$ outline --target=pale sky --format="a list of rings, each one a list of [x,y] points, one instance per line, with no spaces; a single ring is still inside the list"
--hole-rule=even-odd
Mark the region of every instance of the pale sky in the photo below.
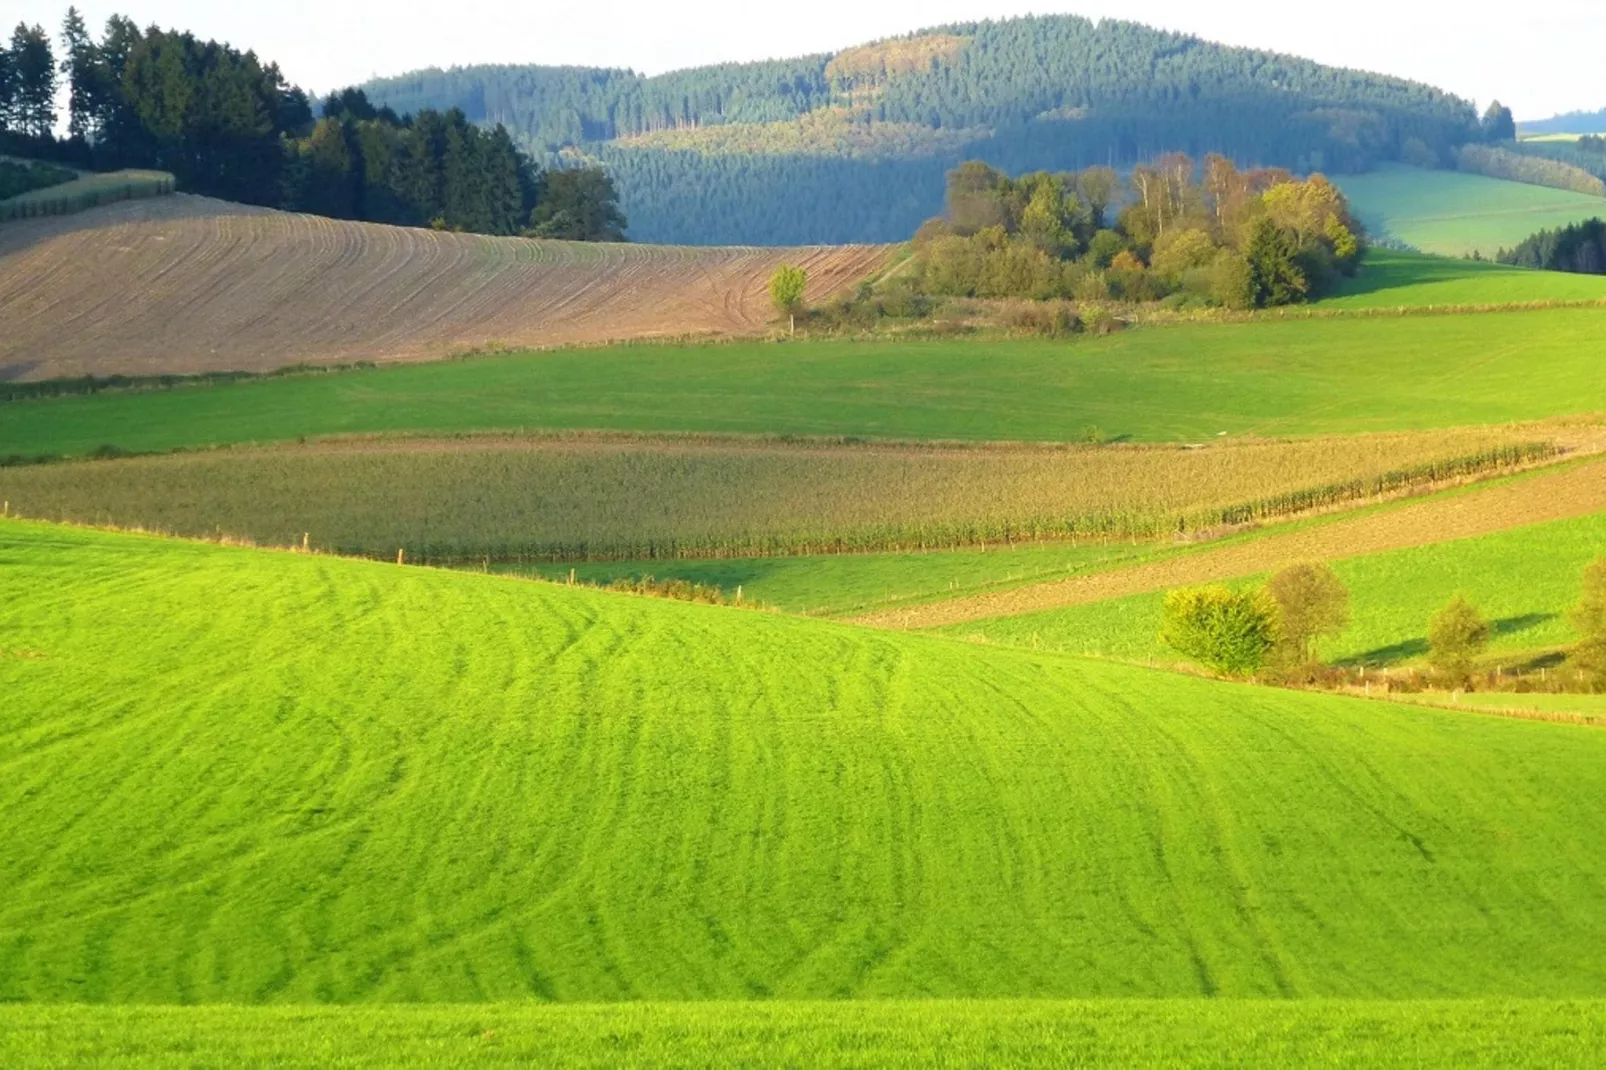
[[[290,80],[313,93],[421,67],[497,62],[623,67],[651,73],[718,62],[762,59],[827,51],[943,23],[1034,13],[1066,13],[1131,19],[1232,44],[1270,49],[1427,82],[1485,104],[1499,98],[1522,119],[1539,119],[1558,112],[1606,107],[1606,79],[1601,72],[1601,44],[1606,41],[1606,1],[1552,0],[1518,7],[1478,0],[1328,0],[1318,3],[1152,0],[1140,5],[1091,0],[1016,2],[1012,0],[808,0],[802,3],[767,3],[759,0],[622,0],[601,3],[497,2],[490,0],[277,0],[267,3],[220,0],[81,0],[78,4],[95,35],[112,12],[221,40],[277,62]],[[0,0],[0,17],[8,28],[21,19],[59,31],[66,0]]]

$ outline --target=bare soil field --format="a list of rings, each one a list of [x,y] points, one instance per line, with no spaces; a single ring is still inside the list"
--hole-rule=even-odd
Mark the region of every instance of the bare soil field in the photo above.
[[[1097,602],[1157,590],[1247,576],[1297,561],[1338,559],[1482,535],[1526,525],[1587,515],[1606,509],[1606,461],[1594,460],[1559,470],[1315,526],[1306,527],[1131,567],[859,617],[857,623],[886,628],[929,628]]]
[[[0,380],[270,370],[288,365],[429,359],[489,346],[550,347],[622,340],[758,334],[773,320],[766,284],[776,266],[794,262],[809,271],[809,300],[824,299],[862,280],[885,263],[886,248],[863,246],[788,249],[671,247],[560,242],[446,233],[285,213],[185,195],[102,206],[73,216],[19,221],[0,227],[0,303],[6,326],[0,334]]]

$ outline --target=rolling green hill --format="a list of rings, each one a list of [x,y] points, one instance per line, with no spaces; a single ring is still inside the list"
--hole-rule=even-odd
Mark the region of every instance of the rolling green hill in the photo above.
[[[1600,996],[1606,967],[1594,953],[1606,924],[1606,736],[1589,729],[1366,704],[745,611],[681,605],[480,576],[12,523],[0,523],[0,768],[0,808],[25,835],[0,844],[0,1001],[227,1003],[983,996]]]
[[[0,456],[85,454],[104,446],[137,451],[296,438],[330,433],[556,428],[861,436],[902,439],[1078,441],[1091,426],[1105,439],[1197,442],[1227,434],[1292,435],[1470,426],[1606,410],[1596,354],[1606,309],[1564,309],[1516,313],[1296,320],[1178,326],[1068,341],[939,340],[914,342],[835,341],[690,347],[653,346],[527,354],[170,390],[0,402]]]
[[[1367,174],[1335,177],[1354,211],[1373,236],[1404,243],[1423,252],[1448,256],[1464,256],[1477,252],[1490,259],[1502,248],[1511,248],[1538,231],[1556,228],[1606,214],[1606,198],[1451,171],[1429,171],[1393,164]]]
[[[1578,599],[1581,572],[1588,563],[1606,555],[1606,513],[1521,527],[1499,533],[1338,560],[1332,566],[1352,592],[1352,627],[1322,650],[1325,657],[1374,665],[1393,665],[1418,659],[1427,652],[1426,633],[1431,616],[1459,591],[1473,600],[1496,626],[1490,654],[1497,660],[1568,645],[1577,639],[1565,616]],[[957,626],[952,632],[1038,648],[1171,663],[1182,659],[1158,640],[1162,591],[1037,613]],[[1242,577],[1246,583],[1263,577]]]

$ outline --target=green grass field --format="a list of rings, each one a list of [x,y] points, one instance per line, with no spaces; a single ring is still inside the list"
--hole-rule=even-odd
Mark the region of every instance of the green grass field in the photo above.
[[[601,1068],[628,1067],[817,1067],[1156,1066],[1553,1068],[1589,1065],[1606,1043],[1606,1004],[1568,1001],[1456,1001],[1416,1002],[1103,1000],[1083,1002],[888,1002],[641,1004],[564,1007],[532,1005],[295,1008],[0,1006],[0,1062],[42,1070],[92,1065],[123,1070],[235,1066],[314,1067],[448,1066]]]
[[[1606,555],[1606,513],[1577,519],[1527,526],[1496,534],[1336,561],[1332,566],[1352,592],[1352,626],[1322,650],[1327,658],[1377,665],[1405,664],[1425,656],[1427,626],[1433,614],[1457,592],[1467,594],[1496,626],[1490,653],[1494,660],[1567,645],[1577,639],[1564,616],[1578,598],[1581,572],[1588,563]],[[1158,640],[1162,591],[1114,600],[956,626],[951,633],[1036,648],[1171,663],[1180,659]]]
[[[1428,171],[1396,164],[1367,174],[1334,178],[1357,216],[1374,236],[1399,240],[1423,252],[1449,256],[1463,256],[1478,251],[1488,258],[1503,248],[1511,248],[1539,230],[1554,229],[1597,216],[1606,216],[1606,198],[1453,171]]]
[[[1370,252],[1358,277],[1344,281],[1338,293],[1321,301],[1321,308],[1370,309],[1503,305],[1550,301],[1606,301],[1606,277],[1535,271],[1486,262],[1377,249]]]
[[[83,454],[107,444],[131,451],[281,439],[329,433],[559,428],[868,436],[909,439],[1076,440],[1091,426],[1104,436],[1149,441],[1202,441],[1226,434],[1288,435],[1471,426],[1606,409],[1606,389],[1595,356],[1606,310],[1572,309],[1535,312],[1179,326],[1067,342],[954,340],[903,343],[838,341],[693,347],[653,346],[519,355],[141,393],[116,393],[0,403],[0,455]]]
[[[505,569],[509,573],[541,576],[563,582],[572,570],[580,583],[604,585],[619,579],[677,579],[719,588],[728,596],[741,590],[744,599],[793,613],[824,616],[847,616],[895,606],[912,605],[1138,562],[1180,550],[1147,542],[1114,541],[1016,546],[931,552],[607,562],[515,566]]]
[[[0,523],[0,811],[30,835],[0,840],[0,1001],[228,1003],[1102,996],[1591,997],[1606,993],[1606,962],[1593,953],[1606,930],[1606,733],[1254,688],[1118,666],[738,610],[701,607],[466,574],[12,523]]]

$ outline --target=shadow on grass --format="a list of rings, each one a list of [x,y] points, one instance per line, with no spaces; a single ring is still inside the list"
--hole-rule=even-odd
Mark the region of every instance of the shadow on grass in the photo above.
[[[1374,649],[1343,660],[1338,664],[1349,667],[1384,668],[1425,656],[1430,650],[1426,637],[1417,637],[1391,645]],[[1504,618],[1491,622],[1492,637],[1501,638],[1525,632],[1557,618],[1557,613],[1530,613],[1522,615]]]

